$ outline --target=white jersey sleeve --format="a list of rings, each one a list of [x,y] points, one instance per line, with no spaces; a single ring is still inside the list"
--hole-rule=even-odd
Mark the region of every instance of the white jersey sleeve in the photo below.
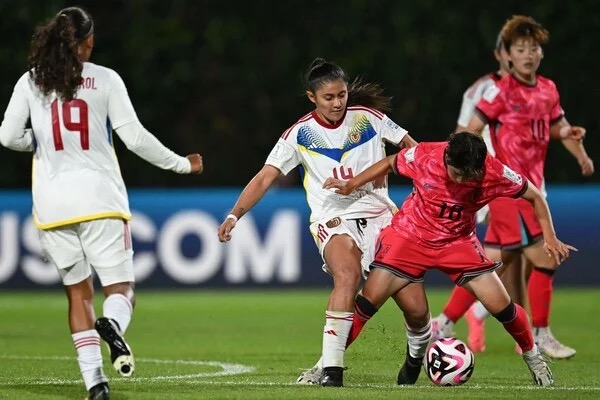
[[[482,77],[472,84],[464,93],[457,123],[460,126],[467,127],[475,112],[476,105],[482,97],[484,92],[491,86],[493,86],[495,82],[491,74],[489,74]]]
[[[391,119],[387,115],[383,115],[382,119],[375,118],[371,118],[376,130],[380,132],[383,139],[384,140],[390,143],[397,145],[401,142],[407,133],[407,130],[404,129],[397,124]]]
[[[113,70],[109,70],[112,85],[108,97],[108,116],[112,126],[130,151],[134,153],[150,163],[160,168],[174,171],[178,173],[190,173],[191,169],[191,165],[188,159],[178,155],[166,147],[153,135],[145,129],[139,121],[127,92],[124,82],[118,74]]]
[[[26,85],[29,73],[25,73],[19,80],[15,86],[14,90],[6,110],[0,129],[0,143],[4,146],[12,150],[19,151],[33,151],[34,146],[33,135],[31,129],[24,129],[29,116],[29,106],[24,85]]]
[[[267,157],[265,164],[273,166],[280,170],[282,174],[286,175],[300,164],[300,156],[297,147],[297,130],[298,122],[284,132]]]

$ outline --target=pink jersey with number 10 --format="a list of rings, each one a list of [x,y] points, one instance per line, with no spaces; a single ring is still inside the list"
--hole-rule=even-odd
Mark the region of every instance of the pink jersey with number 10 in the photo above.
[[[517,80],[513,75],[508,75],[487,89],[482,98],[477,105],[477,111],[484,121],[489,124],[493,146],[498,159],[511,168],[522,173],[538,188],[542,187],[544,176],[544,165],[548,147],[550,126],[560,120],[564,114],[560,103],[558,91],[553,81],[538,75],[535,84],[529,85]]]

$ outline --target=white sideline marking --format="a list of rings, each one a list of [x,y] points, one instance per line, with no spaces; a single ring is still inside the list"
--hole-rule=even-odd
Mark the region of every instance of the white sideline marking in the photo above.
[[[236,375],[255,371],[256,367],[239,364],[226,363],[217,361],[179,360],[154,359],[146,358],[137,358],[136,361],[144,363],[190,365],[217,367],[223,368],[221,371],[190,374],[162,376],[122,378],[111,378],[110,382],[119,381],[144,382],[152,381],[187,382],[196,380],[199,378],[203,378]],[[80,384],[84,381],[80,379],[46,379],[24,378],[11,378],[11,382],[4,382],[0,381],[0,386],[12,386],[25,384],[34,385],[67,385]],[[13,360],[32,360],[55,361],[71,361],[75,358],[64,356],[28,356],[0,355],[0,359]]]
[[[138,361],[145,363],[189,365],[197,365],[217,367],[221,367],[223,371],[181,375],[125,378],[111,378],[109,381],[138,382],[161,381],[165,382],[222,386],[254,386],[277,387],[304,387],[313,385],[299,385],[294,382],[251,381],[247,378],[243,380],[233,381],[223,381],[203,380],[198,378],[203,378],[236,375],[255,371],[257,367],[212,361],[155,359],[138,358]],[[532,385],[509,386],[505,385],[495,385],[465,384],[459,388],[439,387],[427,384],[400,386],[393,384],[348,384],[344,387],[353,388],[365,388],[399,390],[417,390],[421,389],[446,390],[516,390],[529,391],[533,390],[550,391],[600,391],[600,386],[556,386],[545,388]],[[72,380],[62,379],[48,379],[40,380],[32,378],[11,378],[10,382],[0,382],[0,386],[33,385],[73,385],[82,383],[81,379]],[[0,355],[0,359],[13,360],[38,360],[71,361],[76,360],[72,357],[62,356],[28,356]]]

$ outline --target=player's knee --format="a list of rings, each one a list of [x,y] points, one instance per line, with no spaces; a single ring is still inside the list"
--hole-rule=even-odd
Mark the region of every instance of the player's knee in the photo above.
[[[369,300],[365,297],[358,293],[355,300],[355,312],[366,317],[371,318],[379,309]]]
[[[516,312],[516,308],[515,303],[511,300],[509,304],[499,312],[491,314],[499,321],[499,322],[503,324],[511,321],[515,318]]]

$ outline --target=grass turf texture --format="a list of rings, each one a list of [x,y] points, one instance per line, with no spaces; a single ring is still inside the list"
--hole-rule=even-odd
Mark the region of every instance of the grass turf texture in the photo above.
[[[555,376],[555,387],[543,390],[533,386],[527,366],[514,351],[514,343],[495,319],[488,319],[487,351],[475,356],[475,370],[470,382],[459,388],[436,388],[423,373],[414,387],[398,387],[394,382],[404,355],[406,342],[403,327],[403,319],[393,302],[389,301],[366,327],[362,335],[346,353],[345,388],[298,387],[294,381],[301,371],[312,366],[320,354],[324,309],[328,293],[322,290],[250,291],[146,291],[139,289],[138,304],[127,337],[137,359],[135,376],[128,380],[118,377],[110,365],[104,346],[105,370],[110,380],[112,400],[155,399],[362,399],[366,398],[385,399],[493,399],[600,399],[600,351],[598,347],[598,307],[599,290],[581,289],[559,289],[555,292],[552,322],[555,336],[579,351],[572,360],[553,362],[551,366]],[[64,399],[83,398],[86,394],[79,372],[67,324],[67,300],[62,292],[9,292],[0,293],[0,399]],[[441,310],[449,290],[429,290],[430,305],[434,315]],[[461,321],[456,328],[457,337],[466,340],[466,325]],[[101,310],[101,301],[97,299],[97,311]]]

